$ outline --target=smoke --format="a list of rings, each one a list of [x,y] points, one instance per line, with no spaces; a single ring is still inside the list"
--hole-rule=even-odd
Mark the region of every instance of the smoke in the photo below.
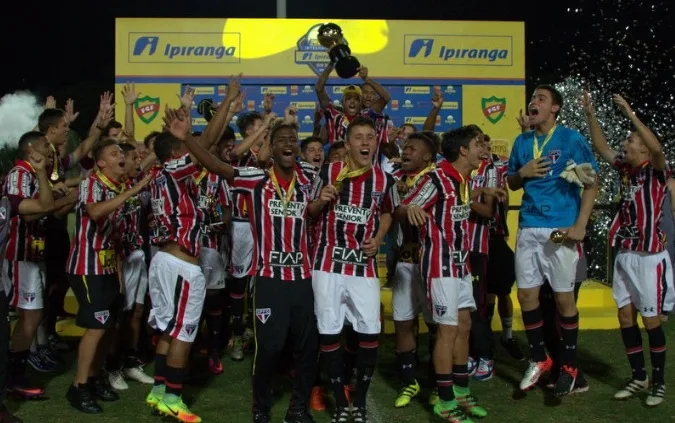
[[[39,115],[42,113],[43,109],[34,95],[28,92],[15,92],[17,93],[7,94],[0,99],[0,148],[8,147],[12,148],[16,147],[19,139],[23,134],[33,129],[37,124]]]

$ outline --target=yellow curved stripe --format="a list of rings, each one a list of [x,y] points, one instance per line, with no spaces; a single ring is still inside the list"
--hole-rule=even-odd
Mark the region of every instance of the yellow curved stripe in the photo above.
[[[277,54],[290,49],[296,49],[298,40],[307,36],[310,42],[318,46],[316,39],[318,27],[324,23],[320,20],[298,19],[227,19],[223,29],[223,33],[241,33],[241,44],[240,53],[242,59],[257,59]],[[376,53],[384,49],[388,43],[389,33],[387,21],[383,20],[330,20],[342,28],[343,33],[354,55]],[[223,43],[227,43],[227,36],[223,34]]]

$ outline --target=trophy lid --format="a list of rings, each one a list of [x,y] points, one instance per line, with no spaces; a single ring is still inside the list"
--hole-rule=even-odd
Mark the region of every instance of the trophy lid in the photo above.
[[[320,26],[318,30],[318,34],[317,38],[320,44],[326,48],[329,48],[338,43],[341,44],[347,44],[343,37],[341,27],[334,23],[325,23]]]

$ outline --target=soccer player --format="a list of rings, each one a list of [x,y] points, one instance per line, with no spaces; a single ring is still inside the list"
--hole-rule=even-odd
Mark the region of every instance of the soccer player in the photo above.
[[[406,216],[412,225],[421,226],[421,241],[420,268],[422,276],[427,283],[427,294],[438,329],[433,355],[439,399],[434,406],[434,414],[453,423],[467,423],[472,422],[467,415],[485,417],[488,412],[477,404],[477,400],[470,392],[468,385],[469,378],[467,365],[471,319],[470,312],[475,310],[468,256],[470,248],[469,229],[470,201],[481,196],[504,196],[503,192],[493,188],[481,188],[471,191],[469,177],[471,172],[479,167],[485,150],[474,130],[466,126],[443,134],[442,149],[445,159],[437,162],[437,170],[429,173],[403,201],[403,205],[397,213],[398,218]]]
[[[420,387],[415,377],[417,360],[416,355],[417,344],[414,321],[422,311],[427,326],[434,325],[426,295],[426,286],[419,269],[419,251],[420,237],[417,227],[411,226],[407,221],[402,221],[396,238],[401,238],[401,244],[397,251],[389,252],[396,255],[396,266],[393,278],[392,295],[393,318],[395,326],[397,366],[403,387],[399,392],[394,404],[398,408],[407,406],[420,391]],[[411,134],[403,146],[402,159],[402,168],[392,174],[397,181],[400,196],[416,188],[426,174],[434,170],[438,148],[434,140],[422,134]],[[430,327],[430,332],[436,329]]]
[[[141,216],[144,210],[149,207],[149,192],[146,187],[142,191],[128,199],[121,208],[120,213],[121,217],[120,223],[122,258],[122,278],[124,285],[124,293],[123,318],[120,325],[120,332],[119,336],[120,346],[125,348],[121,372],[119,365],[113,368],[108,361],[110,385],[117,390],[128,388],[124,378],[132,379],[145,384],[153,384],[154,380],[143,371],[142,364],[138,356],[138,345],[141,334],[142,320],[146,295],[148,291],[148,281],[146,261],[143,249],[143,239],[140,223]],[[122,179],[126,189],[130,189],[145,176],[142,170],[141,159],[138,151],[133,144],[125,143],[118,145],[124,154],[125,162],[125,174]],[[119,358],[119,353],[114,355]]]
[[[322,167],[324,160],[324,156],[323,141],[321,138],[312,136],[305,139],[301,142],[301,156],[303,161],[308,163],[318,168]]]
[[[230,197],[228,185],[222,177],[207,170],[203,169],[195,178],[196,197],[198,201],[198,209],[201,214],[200,223],[201,221],[202,246],[199,260],[206,282],[205,318],[208,332],[208,361],[209,371],[217,376],[224,371],[219,356],[223,341],[222,337],[223,324],[222,320],[225,302],[225,264],[220,245],[220,235],[224,230],[226,222],[223,218],[229,218]]]
[[[0,198],[0,259],[4,258],[8,241],[12,218],[18,215],[23,216],[38,215],[50,211],[54,204],[52,189],[45,169],[46,159],[28,144],[27,162],[35,172],[37,177],[38,193],[37,199],[27,198],[9,194]],[[4,397],[7,384],[9,341],[9,327],[7,323],[10,292],[5,291],[4,284],[0,284],[0,334],[0,422],[7,423],[19,423],[23,421],[11,414],[4,405]]]
[[[232,194],[232,238],[231,264],[232,282],[230,291],[242,296],[249,284],[249,275],[251,271],[251,262],[254,246],[245,197],[236,192]],[[235,145],[231,153],[232,164],[236,167],[259,167],[258,156],[263,146],[265,134],[269,127],[276,117],[274,113],[268,113],[264,117],[256,112],[250,112],[238,119],[237,123],[241,134],[245,139]],[[243,326],[237,318],[238,312],[234,317],[232,328],[234,334],[231,355],[232,360],[241,362],[244,358]],[[233,304],[236,314],[238,305]]]
[[[309,207],[309,215],[317,219],[318,228],[312,281],[315,297],[315,309],[321,344],[321,360],[325,363],[335,396],[336,406],[333,422],[344,422],[351,418],[344,390],[344,375],[341,338],[345,317],[351,322],[359,340],[357,356],[357,383],[351,416],[355,422],[366,422],[366,396],[374,371],[381,328],[380,315],[380,285],[375,257],[392,220],[391,214],[398,205],[398,195],[393,177],[377,166],[373,166],[373,156],[377,151],[377,137],[373,121],[364,117],[356,117],[350,123],[346,133],[347,156],[343,162],[331,163],[323,168],[314,183],[314,200]]]
[[[495,204],[494,197],[480,197],[471,203],[471,214],[469,220],[469,228],[470,252],[469,257],[472,276],[473,293],[476,304],[476,310],[471,312],[471,319],[470,350],[479,361],[474,360],[470,355],[468,362],[468,372],[478,381],[486,381],[492,378],[494,374],[494,366],[491,331],[487,318],[487,291],[488,237],[489,220],[495,215]],[[489,159],[489,153],[485,147],[484,135],[481,129],[476,125],[468,125],[469,129],[473,131],[474,136],[478,137],[478,144],[484,148],[478,169],[473,170],[471,176],[471,189],[475,191],[483,187],[496,188],[496,178],[495,167]]]
[[[67,196],[58,200],[54,208],[46,213],[21,216],[15,214],[10,220],[9,238],[4,256],[2,276],[5,291],[8,296],[10,307],[17,309],[18,318],[12,338],[10,356],[10,371],[8,385],[8,390],[19,396],[29,398],[44,395],[44,390],[29,384],[25,376],[26,365],[29,360],[34,367],[41,369],[46,350],[39,346],[35,354],[37,362],[29,359],[31,344],[37,333],[38,326],[42,320],[45,301],[45,274],[44,253],[46,216],[71,201]],[[22,135],[18,143],[18,157],[13,168],[9,171],[4,184],[4,193],[17,204],[22,199],[38,199],[41,184],[51,185],[50,180],[41,180],[42,173],[37,172],[28,161],[31,150],[43,156],[47,167],[52,168],[54,155],[51,146],[43,132],[31,131]]]
[[[124,189],[124,185],[119,182],[125,173],[125,158],[116,141],[109,138],[97,141],[92,148],[92,155],[98,169],[81,183],[76,211],[74,237],[67,266],[72,289],[79,304],[76,324],[86,330],[80,341],[76,374],[66,396],[73,407],[85,413],[99,413],[103,411],[93,397],[106,401],[114,401],[120,398],[110,387],[106,379],[99,376],[113,333],[112,329],[117,323],[123,304],[118,273],[119,227],[120,207],[148,184],[149,176],[140,181],[130,189]]]
[[[510,296],[512,287],[515,282],[514,253],[507,243],[507,238],[509,234],[507,222],[508,204],[508,190],[505,201],[496,203],[495,214],[489,222],[489,236],[487,274],[487,282],[488,302],[486,319],[490,325],[494,314],[495,304],[498,299],[498,310],[502,327],[502,333],[500,339],[501,344],[514,359],[520,361],[525,359],[524,355],[513,335],[512,325],[513,321],[513,304]],[[496,173],[496,188],[506,189],[506,180],[508,169],[508,159],[491,153],[490,138],[486,133],[484,137],[489,155],[489,159],[493,165]]]
[[[602,158],[616,167],[621,178],[619,209],[609,228],[609,237],[611,245],[619,248],[614,264],[612,290],[618,308],[621,333],[632,372],[631,379],[626,386],[615,394],[615,399],[626,400],[641,391],[649,390],[645,405],[656,406],[664,402],[665,388],[666,340],[661,324],[660,316],[668,290],[673,286],[672,266],[660,225],[662,217],[664,199],[667,194],[667,183],[670,173],[662,146],[652,131],[641,122],[624,98],[614,94],[613,101],[634,127],[619,153],[609,147],[596,118],[588,94],[584,92],[583,101],[594,147]],[[642,338],[636,320],[637,312],[641,315],[648,336],[652,367],[651,387],[645,368],[645,361],[642,349]]]
[[[584,239],[588,222],[598,190],[596,181],[584,184],[583,195],[579,186],[561,177],[570,165],[590,165],[597,173],[597,164],[586,140],[576,131],[559,125],[555,122],[563,104],[562,94],[552,86],[543,85],[536,88],[529,104],[530,124],[536,128],[517,137],[512,148],[507,179],[509,187],[513,190],[524,189],[519,219],[519,230],[516,243],[515,266],[518,294],[532,359],[520,384],[521,390],[528,390],[537,383],[542,374],[550,370],[552,362],[545,349],[543,339],[543,324],[539,301],[539,290],[545,280],[549,280],[556,298],[564,349],[561,359],[562,368],[554,392],[557,396],[565,396],[573,389],[577,373],[577,342],[579,326],[579,316],[574,297],[574,281],[577,265],[582,249],[580,242]],[[556,245],[551,239],[551,233],[557,230],[563,231],[566,241]]]
[[[296,127],[286,124],[275,125],[270,134],[273,163],[272,169],[234,168],[218,160],[195,142],[183,128],[185,119],[182,113],[169,110],[167,114],[167,125],[175,135],[183,139],[190,150],[205,167],[231,181],[231,189],[244,195],[250,210],[249,216],[255,242],[252,261],[255,272],[254,301],[255,313],[256,353],[253,366],[253,422],[268,423],[272,401],[272,382],[277,362],[289,333],[294,341],[294,383],[290,406],[283,421],[290,423],[313,423],[307,408],[315,370],[318,343],[314,315],[310,260],[308,254],[307,208],[311,198],[311,183],[313,176],[297,164],[296,160],[299,150]]]

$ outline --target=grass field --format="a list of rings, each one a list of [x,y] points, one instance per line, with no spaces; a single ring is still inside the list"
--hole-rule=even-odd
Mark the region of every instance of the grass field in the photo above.
[[[498,346],[496,375],[492,380],[484,383],[472,382],[471,388],[491,414],[483,421],[500,422],[542,422],[675,422],[675,401],[672,390],[668,392],[666,402],[657,408],[649,409],[642,404],[644,397],[619,403],[611,398],[616,390],[630,373],[618,331],[583,331],[580,336],[580,362],[590,381],[590,392],[558,400],[540,388],[523,395],[516,390],[526,363],[513,361]],[[40,375],[31,374],[45,383],[49,400],[26,402],[8,401],[8,407],[27,423],[86,422],[157,422],[169,420],[152,414],[143,401],[149,388],[130,382],[130,390],[121,393],[121,401],[114,403],[101,403],[105,410],[103,415],[90,416],[79,413],[69,406],[63,397],[74,372],[75,354],[70,353],[59,374],[40,379]],[[185,399],[206,423],[237,423],[250,422],[250,356],[243,363],[233,363],[228,358],[224,361],[225,373],[219,377],[197,376],[186,388]],[[372,423],[419,422],[438,421],[429,413],[425,404],[426,392],[408,408],[394,410],[393,403],[398,385],[394,367],[393,339],[389,335],[381,348],[377,373],[369,395],[369,410]],[[272,422],[282,422],[288,400],[289,380],[280,376],[275,387],[276,401],[272,416]],[[666,377],[667,387],[675,389],[675,360],[670,352]],[[675,339],[675,321],[666,325],[667,340],[672,343]],[[327,412],[313,414],[318,422],[330,422],[330,417]],[[419,369],[419,380],[425,379],[426,366],[423,362]],[[421,343],[422,357],[426,357],[426,338]],[[521,339],[525,334],[517,333]],[[646,359],[649,368],[649,355]]]

